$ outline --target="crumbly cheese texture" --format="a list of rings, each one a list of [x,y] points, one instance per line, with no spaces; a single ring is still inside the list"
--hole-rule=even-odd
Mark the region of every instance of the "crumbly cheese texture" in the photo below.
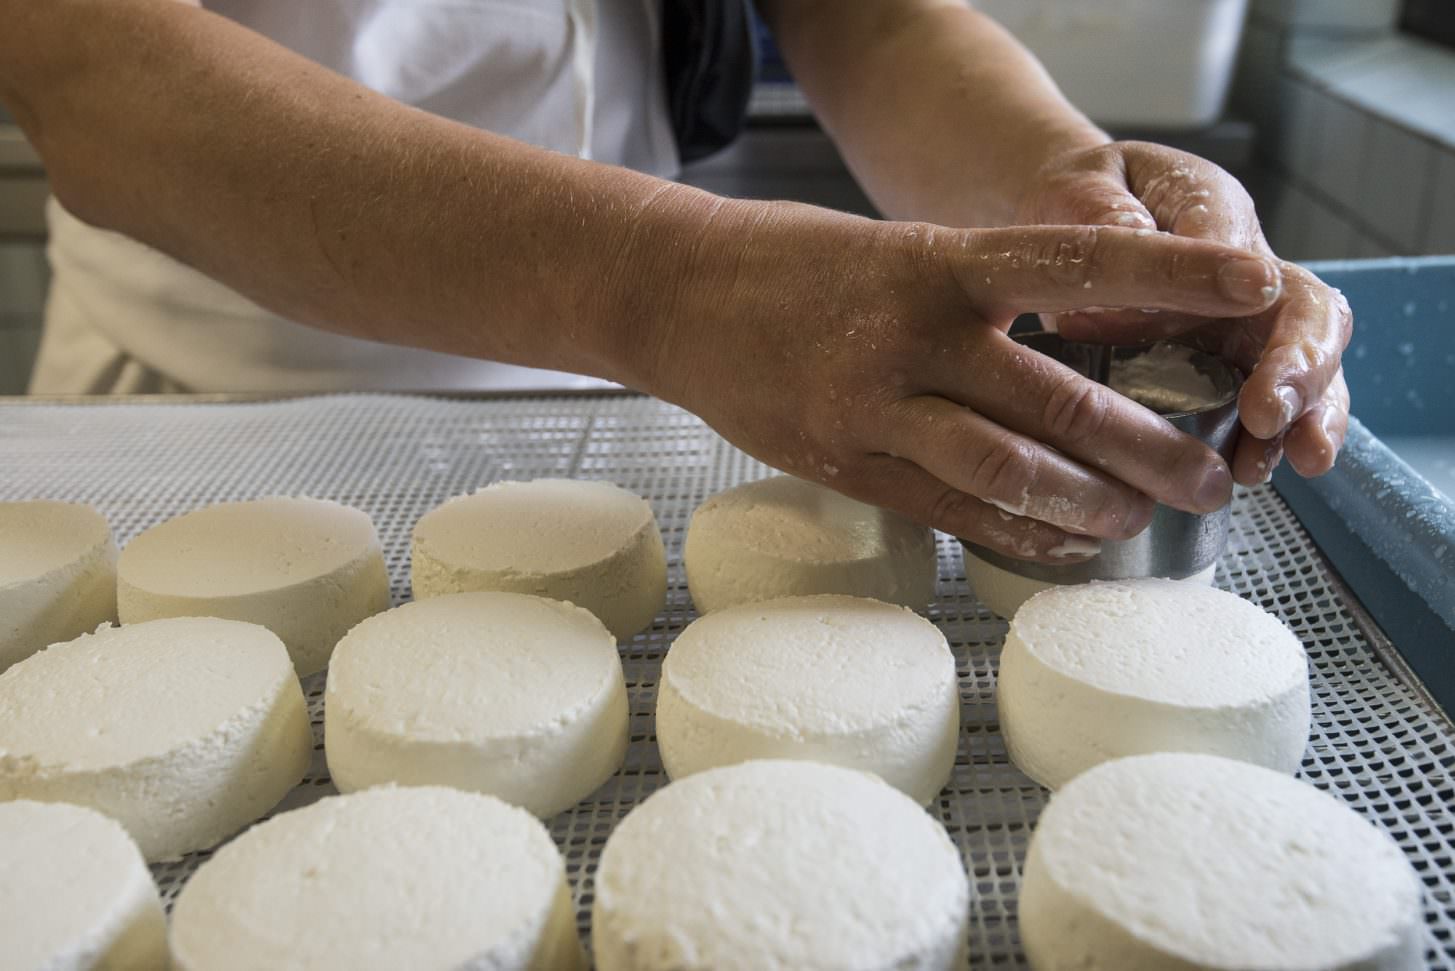
[[[1199,370],[1193,361],[1194,349],[1186,346],[1160,342],[1142,355],[1113,361],[1109,376],[1112,389],[1163,415],[1196,411],[1214,406],[1223,398],[1212,379]]]
[[[171,942],[177,971],[398,971],[574,971],[584,965],[562,858],[542,824],[527,813],[488,796],[440,787],[383,787],[332,798],[275,817],[249,830],[202,865],[181,893],[173,912]]]
[[[472,495],[458,497],[424,515],[414,527],[412,550],[412,586],[416,600],[457,592],[498,591],[531,594],[571,603],[593,612],[616,638],[624,641],[650,625],[665,604],[667,564],[664,545],[649,503],[634,494],[607,482],[546,479],[495,483]]]
[[[251,501],[219,504],[187,513],[143,532],[124,547],[119,564],[119,605],[121,621],[127,624],[167,617],[210,616],[249,622],[267,627],[283,640],[301,677],[323,670],[337,641],[360,620],[389,607],[389,583],[380,543],[369,517],[361,511],[327,500],[293,497],[274,497]]]
[[[675,780],[706,769],[762,758],[807,759],[873,772],[924,805],[944,787],[953,768],[960,724],[960,700],[954,657],[939,629],[907,608],[867,599],[823,594],[730,607],[695,620],[673,643],[663,663],[656,710],[657,741],[668,775]]]
[[[0,967],[10,971],[93,971],[154,971],[168,967],[166,924],[157,889],[138,848],[118,822],[80,806],[19,800],[0,804],[0,924]]]
[[[1020,575],[974,555],[967,548],[963,555],[967,579],[977,599],[996,615],[1009,620],[1027,600],[1044,590],[1051,589],[1059,584]],[[1215,582],[1216,563],[1186,578],[1185,582],[1199,583],[1210,586]]]
[[[1298,639],[1275,617],[1231,593],[1184,581],[1145,579],[1059,587],[1031,597],[1013,617],[1002,654],[997,690],[1001,726],[1011,758],[1031,778],[1052,789],[1105,760],[1151,752],[1201,752],[1241,759],[1291,774],[1297,771],[1309,737],[1310,705],[1307,657]]]
[[[64,642],[117,619],[117,548],[106,520],[88,505],[52,501],[0,502],[0,672],[52,643]]]
[[[313,750],[308,715],[300,686],[281,640],[261,626],[211,618],[178,618],[105,629],[43,650],[0,675],[0,800],[26,799],[87,805],[120,821],[150,861],[167,860],[214,845],[270,810],[303,777]]]
[[[684,566],[694,604],[701,614],[744,603],[811,594],[840,594],[871,598],[922,610],[934,598],[937,566],[933,532],[898,514],[853,500],[824,486],[789,476],[777,476],[737,486],[709,498],[693,513],[684,547]]]
[[[1137,970],[1258,968],[1264,971],[1412,971],[1424,967],[1421,882],[1393,840],[1336,798],[1278,772],[1234,760],[1198,754],[1157,754],[1116,760],[1084,773],[1055,795],[1039,819],[1029,847],[1018,905],[1022,941],[1033,968]]]
[[[622,668],[613,638],[598,619],[581,607],[524,594],[487,592],[453,594],[407,604],[363,622],[341,641],[329,669],[325,707],[327,758],[333,780],[343,793],[387,782],[414,785],[442,785],[491,794],[545,817],[573,806],[620,768],[628,740],[628,704]]]
[[[965,967],[970,888],[958,853],[942,827],[901,792],[866,773],[813,762],[762,760],[701,772],[658,791],[633,810],[608,838],[597,872],[592,917],[593,952],[598,971],[882,971],[926,971]]]

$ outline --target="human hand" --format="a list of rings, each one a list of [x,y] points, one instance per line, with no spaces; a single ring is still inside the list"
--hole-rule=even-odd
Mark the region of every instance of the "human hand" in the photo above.
[[[1229,500],[1233,482],[1222,458],[1147,409],[1011,340],[1005,332],[1019,312],[1071,312],[1091,304],[1144,307],[1222,319],[1264,311],[1279,298],[1279,270],[1274,263],[1227,245],[1116,228],[1058,227],[960,231],[918,224],[874,222],[793,204],[726,203],[681,265],[663,269],[662,279],[674,281],[670,326],[653,336],[656,360],[646,389],[701,415],[730,441],[770,464],[1009,555],[1053,563],[1096,551],[1083,537],[1119,539],[1136,535],[1151,519],[1155,500],[1198,513],[1219,508]]]
[[[1232,466],[1235,479],[1246,485],[1267,480],[1285,452],[1296,471],[1311,477],[1331,469],[1347,430],[1350,398],[1339,361],[1352,333],[1352,313],[1341,294],[1298,265],[1281,261],[1282,295],[1264,311],[1232,320],[1171,313],[1148,314],[1139,307],[1058,315],[1053,325],[1069,340],[1131,344],[1176,335],[1233,362],[1248,375],[1238,403],[1243,427]],[[1020,217],[1026,223],[1105,225],[1227,243],[1273,258],[1248,194],[1232,176],[1206,160],[1164,146],[1135,142],[1120,142],[1060,155],[1040,170],[1020,207]]]

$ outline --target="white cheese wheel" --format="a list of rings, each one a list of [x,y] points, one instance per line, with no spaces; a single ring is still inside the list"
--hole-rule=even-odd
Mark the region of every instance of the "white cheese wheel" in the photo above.
[[[934,597],[938,569],[933,532],[898,514],[853,500],[824,486],[789,476],[777,476],[737,486],[709,498],[693,513],[684,547],[684,566],[694,604],[701,614],[738,604],[801,595],[832,593],[867,597],[922,610]]]
[[[190,512],[147,530],[126,545],[119,562],[119,604],[121,621],[127,624],[167,617],[211,616],[259,624],[275,632],[286,645],[300,677],[323,670],[337,641],[360,620],[389,607],[389,583],[380,543],[367,514],[331,501],[307,498],[274,497],[251,501],[219,504]]]
[[[953,768],[959,733],[960,698],[954,657],[939,629],[907,608],[856,597],[824,595],[788,598],[727,608],[697,619],[674,641],[662,665],[656,712],[657,737],[663,764],[673,780],[717,766],[764,758],[806,759],[872,772],[924,805],[942,790]]]
[[[50,644],[69,640],[117,619],[117,548],[106,520],[95,510],[87,505],[49,501],[0,502],[0,672]]]
[[[522,594],[486,592],[454,594],[408,604],[364,621],[340,642],[329,669],[325,707],[327,759],[334,782],[343,793],[387,782],[409,785],[444,785],[491,794],[544,817],[571,807],[607,780],[621,765],[628,741],[628,704],[621,663],[612,637],[594,615],[574,605]]]
[[[118,822],[80,806],[20,800],[0,804],[0,967],[9,971],[91,971],[96,968],[117,971],[154,971],[168,967],[166,924],[157,889],[138,848]]]
[[[1310,732],[1310,698],[1307,658],[1300,642],[1277,618],[1233,594],[1185,581],[1142,579],[1059,587],[1034,596],[1015,614],[1002,652],[997,688],[1000,723],[1010,755],[1020,769],[1040,784],[1054,789],[1099,762],[1128,755],[1165,751],[1202,752],[1246,760],[1288,773],[1298,771]]]
[[[264,814],[301,780],[310,761],[312,740],[304,697],[284,647],[277,637],[260,626],[210,618],[179,618],[105,629],[43,650],[0,675],[0,801],[18,799],[74,803],[96,809],[122,822],[149,861],[166,860],[212,846]]]
[[[184,888],[173,911],[171,942],[177,971],[399,971],[462,971],[574,971],[584,964],[562,857],[543,826],[527,813],[488,796],[441,787],[390,787],[327,798],[253,827],[204,863]]]
[[[932,971],[965,967],[970,888],[960,857],[942,826],[902,793],[869,774],[813,762],[764,760],[704,771],[665,787],[637,806],[609,836],[597,870],[592,917],[593,951],[598,971],[809,971],[852,968],[862,971]]]
[[[976,556],[966,548],[964,552],[964,565],[968,582],[977,599],[997,616],[1009,620],[1023,604],[1039,592],[1061,585],[1020,575]],[[1183,581],[1211,586],[1215,581],[1216,563],[1187,578]]]
[[[634,494],[607,482],[544,479],[526,482],[497,482],[471,495],[457,497],[423,516],[413,529],[412,582],[415,599],[472,591],[498,591],[532,594],[574,604],[593,612],[616,638],[624,641],[651,624],[664,605],[666,594],[666,554],[650,504]]]
[[[1025,866],[1018,906],[1021,938],[1032,967],[1040,971],[1099,968],[1132,971],[1253,968],[1268,971],[1411,971],[1424,967],[1420,880],[1393,840],[1334,797],[1276,771],[1215,756],[1179,753],[1138,756],[1109,762],[1079,776],[1054,796],[1036,824]]]

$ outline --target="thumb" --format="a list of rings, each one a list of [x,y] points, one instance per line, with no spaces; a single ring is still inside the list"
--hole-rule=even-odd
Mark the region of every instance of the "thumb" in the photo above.
[[[1157,221],[1149,210],[1116,173],[1099,173],[1095,175],[1082,175],[1073,183],[1065,184],[1044,198],[1039,215],[1041,223],[1057,225],[1091,225],[1119,227],[1133,229],[1157,229]]]

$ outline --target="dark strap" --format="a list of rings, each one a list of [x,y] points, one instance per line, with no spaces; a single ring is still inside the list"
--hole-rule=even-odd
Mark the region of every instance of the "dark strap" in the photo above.
[[[670,113],[679,156],[684,163],[705,157],[728,145],[743,129],[756,72],[753,20],[749,0],[663,0],[662,45]]]

